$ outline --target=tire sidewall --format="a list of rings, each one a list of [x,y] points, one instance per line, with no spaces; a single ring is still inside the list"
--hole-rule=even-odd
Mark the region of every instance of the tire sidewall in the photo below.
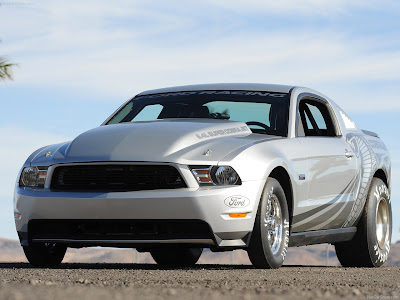
[[[372,264],[377,267],[382,265],[386,262],[390,250],[392,229],[392,215],[389,190],[386,185],[382,180],[378,179],[374,179],[371,186],[368,198],[367,207],[367,237],[368,249],[370,256]],[[379,247],[376,235],[377,209],[381,199],[385,199],[388,207],[389,213],[389,237],[382,248]]]
[[[157,264],[163,265],[178,266],[190,266],[196,264],[200,257],[203,251],[203,248],[190,248],[170,247],[165,248],[157,248],[150,251],[151,255]]]
[[[288,207],[285,194],[283,189],[277,180],[273,178],[269,178],[266,184],[261,200],[262,202],[260,208],[260,225],[259,223],[264,255],[269,264],[273,268],[277,268],[282,265],[287,254],[288,247],[289,241],[289,216]],[[277,197],[280,205],[282,216],[282,240],[279,249],[275,255],[273,253],[269,244],[266,226],[265,228],[264,223],[265,216],[269,199],[274,193]]]
[[[23,246],[23,250],[27,259],[31,265],[38,267],[55,267],[59,265],[62,261],[65,255],[67,248],[65,245],[55,244],[54,248],[50,249],[43,244],[37,244],[39,245]]]

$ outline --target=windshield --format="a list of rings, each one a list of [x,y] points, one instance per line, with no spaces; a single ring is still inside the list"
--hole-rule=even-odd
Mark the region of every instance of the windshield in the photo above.
[[[253,133],[269,134],[281,136],[287,136],[288,122],[289,94],[280,93],[260,92],[248,91],[191,91],[187,92],[181,92],[165,93],[137,96],[122,107],[114,114],[106,124],[114,124],[127,122],[148,121],[152,120],[181,118],[210,119],[219,119],[227,121],[239,121],[247,123]]]

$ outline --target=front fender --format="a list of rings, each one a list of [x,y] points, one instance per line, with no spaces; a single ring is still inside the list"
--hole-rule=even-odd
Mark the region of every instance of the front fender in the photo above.
[[[268,141],[250,145],[246,147],[237,149],[224,157],[219,161],[218,165],[230,165],[237,171],[240,176],[242,181],[266,180],[273,169],[277,167],[283,167],[292,178],[292,174],[296,174],[293,164],[293,160],[299,158],[299,153],[295,151],[298,149],[299,143],[296,139],[280,139],[278,140]]]
[[[307,161],[304,154],[299,152],[298,142],[297,139],[280,139],[278,140],[265,142],[250,146],[245,149],[239,149],[229,154],[220,161],[218,165],[230,165],[237,171],[242,181],[251,181],[262,180],[265,182],[274,169],[280,167],[284,169],[289,176],[292,189],[293,204],[298,202],[298,197],[301,196],[301,192],[299,188],[299,175],[298,173],[306,169]]]

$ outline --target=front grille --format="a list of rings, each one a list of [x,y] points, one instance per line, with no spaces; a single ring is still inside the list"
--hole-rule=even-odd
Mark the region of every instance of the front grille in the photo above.
[[[181,175],[175,167],[167,165],[131,165],[108,164],[104,165],[84,165],[62,166],[56,167],[53,174],[50,189],[64,191],[134,191],[147,190],[184,188],[186,185]]]
[[[32,240],[39,239],[50,240],[54,239],[79,240],[85,241],[96,240],[149,240],[184,239],[212,239],[212,232],[210,227],[206,222],[198,220],[31,220],[28,225],[29,237]]]

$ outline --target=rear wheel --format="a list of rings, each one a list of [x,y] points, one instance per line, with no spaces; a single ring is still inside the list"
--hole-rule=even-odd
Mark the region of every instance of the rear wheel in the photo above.
[[[247,252],[253,265],[259,268],[278,268],[282,265],[287,253],[289,238],[289,216],[288,207],[284,191],[279,182],[273,178],[268,178],[260,202],[257,213],[254,227]]]
[[[202,253],[203,249],[201,248],[188,248],[173,247],[169,248],[160,248],[154,249],[150,251],[151,255],[157,264],[161,265],[172,266],[172,265],[179,266],[190,266],[196,264]]]
[[[373,178],[370,187],[365,206],[360,220],[357,226],[357,233],[351,241],[339,243],[335,245],[336,254],[343,267],[378,267],[382,265],[386,262],[389,253],[391,241],[392,223],[392,217],[390,197],[388,189],[386,185],[381,179]]]
[[[59,265],[62,261],[65,255],[67,248],[65,245],[56,244],[52,243],[45,243],[43,244],[35,244],[28,246],[24,246],[23,248],[25,255],[28,260],[30,264],[36,267],[55,267]]]

